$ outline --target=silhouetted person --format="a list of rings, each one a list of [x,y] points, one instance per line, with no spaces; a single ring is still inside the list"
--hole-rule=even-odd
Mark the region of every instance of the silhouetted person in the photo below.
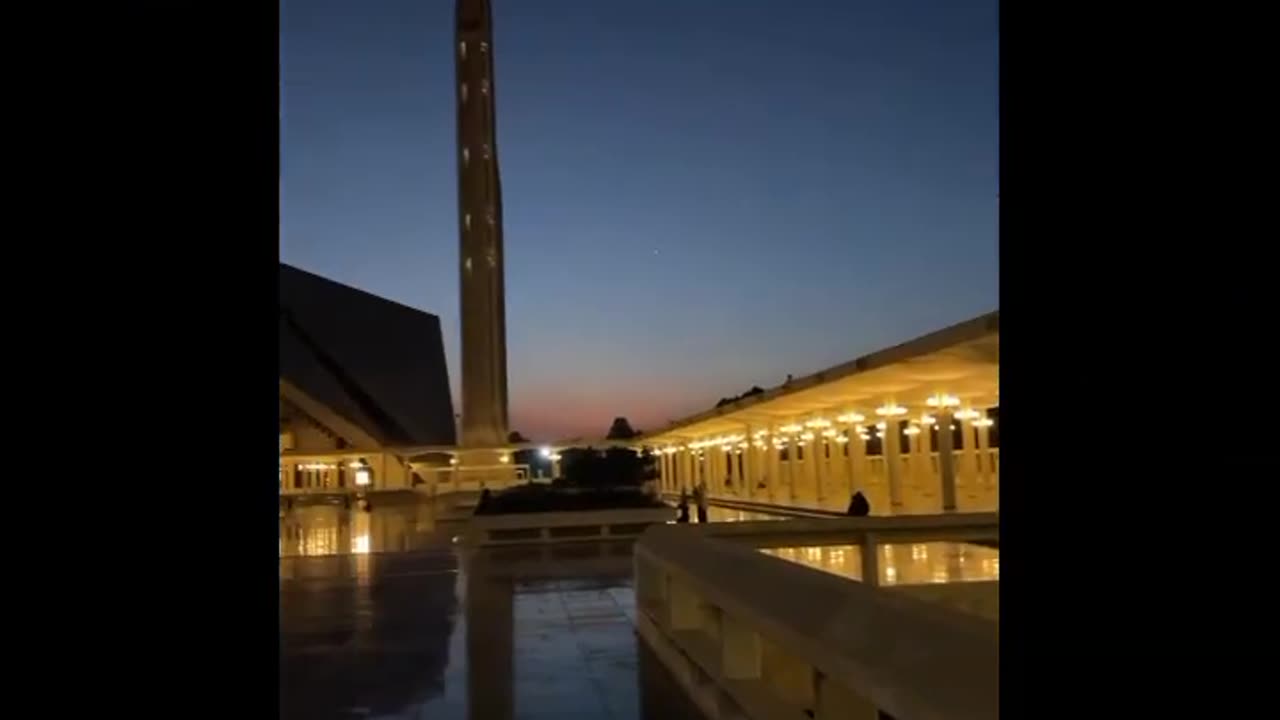
[[[870,512],[870,503],[861,491],[857,491],[852,497],[846,512],[847,516],[862,517],[868,516]]]
[[[689,510],[689,503],[687,493],[682,490],[678,506],[679,514],[677,520],[680,523],[688,523],[690,519]]]
[[[697,508],[697,515],[699,524],[708,522],[707,489],[704,482],[700,482],[695,488],[694,492],[694,496]]]
[[[477,513],[485,511],[491,501],[492,494],[490,488],[486,488],[482,490],[477,506]]]

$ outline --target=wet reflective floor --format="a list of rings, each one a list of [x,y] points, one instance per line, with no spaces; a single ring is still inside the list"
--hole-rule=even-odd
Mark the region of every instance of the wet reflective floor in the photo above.
[[[427,503],[381,503],[369,514],[336,506],[296,507],[281,518],[280,603],[281,663],[281,718],[429,718],[433,719],[580,718],[633,719],[699,717],[696,710],[635,635],[629,547],[585,547],[592,543],[574,543],[574,552],[556,554],[466,553],[451,542],[463,525]]]
[[[927,543],[886,544],[879,547],[879,582],[882,586],[945,583],[973,581],[991,581],[999,579],[999,550],[966,543],[942,542]],[[858,580],[863,578],[860,545],[829,545],[825,546],[803,546],[760,549],[764,553],[830,573]]]
[[[340,503],[296,506],[280,519],[280,718],[324,720],[330,718],[472,720],[592,718],[651,720],[701,717],[684,693],[635,634],[630,547],[578,542],[551,548],[490,551],[468,554],[452,542],[464,527],[465,514],[421,500],[379,499],[371,513],[345,508]],[[880,567],[882,585],[998,578],[998,551],[973,545],[926,543],[884,546]],[[861,578],[858,546],[772,548],[774,555],[848,577]],[[781,519],[777,516],[712,506],[709,519],[718,522]]]

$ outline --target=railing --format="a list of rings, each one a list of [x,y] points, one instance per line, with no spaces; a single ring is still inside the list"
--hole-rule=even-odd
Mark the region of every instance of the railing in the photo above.
[[[637,537],[651,525],[675,519],[675,509],[670,507],[634,508],[583,511],[513,513],[496,515],[475,515],[469,520],[465,536],[467,546],[481,546],[552,543]]]
[[[751,718],[874,718],[888,716],[902,720],[998,718],[998,622],[952,609],[904,593],[875,588],[877,546],[883,543],[998,538],[998,516],[985,514],[718,524],[703,526],[670,525],[651,528],[636,545],[635,564],[638,630],[708,717],[744,716]],[[866,582],[856,582],[760,553],[755,547],[782,544],[819,544],[835,542],[860,545]]]

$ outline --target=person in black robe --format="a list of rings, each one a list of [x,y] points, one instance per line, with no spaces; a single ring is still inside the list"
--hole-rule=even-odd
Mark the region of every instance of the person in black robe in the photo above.
[[[862,517],[868,516],[870,512],[870,506],[869,502],[861,491],[857,491],[852,497],[846,512],[847,516]]]

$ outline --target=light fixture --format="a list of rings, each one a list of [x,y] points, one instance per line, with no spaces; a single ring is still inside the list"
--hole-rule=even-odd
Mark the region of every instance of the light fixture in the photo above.
[[[937,423],[936,418],[930,415],[926,414],[922,416],[920,422],[925,425],[933,425]]]
[[[843,435],[837,435],[835,438],[835,442],[842,444],[849,442],[849,438]]]
[[[829,429],[825,430],[821,433],[823,437],[831,438],[836,436],[840,433],[834,429]]]
[[[803,431],[803,426],[796,424],[789,424],[783,426],[779,428],[780,432],[789,433],[797,433]]]
[[[510,457],[505,454],[499,456],[499,462],[505,464],[510,462]]]
[[[959,398],[951,395],[943,394],[938,394],[926,400],[926,404],[930,407],[938,407],[942,408],[959,406],[960,402]]]
[[[877,415],[888,417],[898,416],[906,414],[908,412],[906,408],[892,403],[890,403],[881,407],[876,410]]]
[[[371,482],[371,478],[369,470],[366,468],[358,469],[355,475],[355,483],[359,486],[368,486]]]
[[[839,416],[837,419],[840,422],[849,424],[862,422],[866,419],[862,414],[855,412],[851,412]]]
[[[457,465],[458,461],[457,458],[455,458],[451,457],[449,461],[451,466],[452,465]]]
[[[544,458],[550,458],[552,452],[549,447],[544,447],[540,449],[540,455]]]
[[[831,425],[831,421],[821,418],[815,418],[804,423],[806,427],[813,428],[825,428]]]
[[[973,420],[981,417],[981,413],[979,411],[972,409],[968,409],[964,410],[954,412],[954,418],[962,420]]]
[[[983,417],[985,418],[980,418],[973,421],[973,425],[976,427],[990,427],[994,425],[994,421],[992,419]]]
[[[876,430],[884,430],[887,428],[887,424],[884,422],[880,422],[875,425]]]
[[[918,426],[909,426],[903,430],[904,435],[913,436],[920,434],[921,430]]]
[[[801,439],[806,441],[813,440],[815,436],[812,432],[804,432],[799,436]]]

